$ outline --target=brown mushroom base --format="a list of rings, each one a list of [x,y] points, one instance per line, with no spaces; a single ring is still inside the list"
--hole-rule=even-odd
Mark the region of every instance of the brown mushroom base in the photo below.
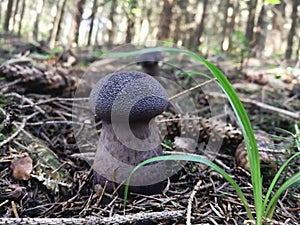
[[[116,192],[120,197],[124,196],[125,183],[132,170],[140,163],[150,158],[163,155],[160,143],[154,148],[146,151],[133,149],[128,147],[121,142],[115,133],[113,126],[109,123],[103,121],[102,129],[100,135],[95,158],[93,165],[94,173],[94,184],[99,184],[104,188],[106,193],[112,193]],[[144,166],[138,169],[132,176],[129,191],[135,193],[149,195],[161,193],[165,186],[166,174],[166,167],[164,161],[159,161]],[[139,136],[145,136],[143,133],[149,133],[149,125],[147,121],[143,130],[143,124],[139,124],[138,126],[131,126],[131,128],[136,127],[139,132]]]
[[[112,194],[117,193],[119,197],[124,198],[125,185],[116,183],[112,181],[107,180],[106,178],[100,175],[95,171],[94,171],[93,175],[94,177],[94,181],[93,179],[94,184],[100,184],[103,189],[104,187],[104,192],[110,194]],[[167,184],[166,180],[158,183],[150,185],[144,186],[129,186],[129,196],[133,195],[132,194],[132,193],[146,195],[153,195],[162,193]]]

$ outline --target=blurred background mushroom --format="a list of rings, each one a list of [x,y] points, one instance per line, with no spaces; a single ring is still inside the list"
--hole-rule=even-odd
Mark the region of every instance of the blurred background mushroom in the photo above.
[[[159,60],[160,62],[162,60],[164,56],[163,56],[162,52],[158,51],[154,51],[152,52],[148,52],[137,56],[136,61],[137,65],[141,65],[143,72],[144,72],[152,76],[157,76],[161,75],[159,64]]]

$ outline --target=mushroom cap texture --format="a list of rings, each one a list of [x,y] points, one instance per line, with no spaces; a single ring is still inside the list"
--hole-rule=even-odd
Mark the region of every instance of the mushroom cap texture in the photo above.
[[[162,113],[165,109],[168,103],[168,98],[166,90],[163,87],[158,81],[146,73],[134,71],[122,71],[110,74],[99,80],[91,92],[89,100],[91,109],[97,118],[110,122],[112,118],[116,119],[125,120],[129,118],[130,121],[135,121],[148,120]]]
[[[145,62],[157,62],[161,60],[162,58],[163,60],[163,56],[162,52],[158,51],[153,51],[155,52],[150,52],[141,54],[137,56],[136,61],[137,64]]]

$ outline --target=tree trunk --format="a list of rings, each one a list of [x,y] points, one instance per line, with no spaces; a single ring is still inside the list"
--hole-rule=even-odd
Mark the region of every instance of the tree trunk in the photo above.
[[[34,27],[33,36],[34,40],[36,41],[40,40],[38,39],[39,31],[39,27],[40,17],[43,10],[44,5],[44,1],[46,0],[42,0],[38,1],[36,9],[36,19],[34,23]]]
[[[261,58],[264,50],[266,35],[265,37],[266,25],[265,18],[266,12],[264,2],[263,4],[260,11],[256,27],[255,37],[254,38],[253,45],[252,47],[250,46],[253,51],[251,52],[251,56],[258,58]]]
[[[22,0],[21,8],[20,17],[19,23],[18,26],[18,36],[21,36],[22,24],[23,19],[24,17],[26,5],[26,0]]]
[[[98,5],[97,0],[94,0],[91,14],[90,19],[91,23],[90,24],[88,36],[88,40],[87,45],[90,46],[91,44],[91,40],[93,32],[94,24],[95,17],[98,7]]]
[[[229,37],[228,35],[229,42],[228,51],[230,52],[232,49],[232,45],[233,45],[232,41],[232,37],[234,33],[236,23],[235,21],[237,16],[239,12],[240,2],[239,0],[232,0],[234,1],[233,6],[233,13],[230,21],[229,28]]]
[[[227,11],[226,12],[227,14],[225,18],[226,18],[226,22],[224,21],[223,39],[222,41],[221,48],[222,52],[224,52],[228,53],[231,51],[232,47],[232,36],[234,32],[235,24],[236,17],[239,12],[240,0],[230,0],[229,3],[230,4],[226,7]],[[228,14],[230,10],[232,10],[232,14],[230,15],[228,15]]]
[[[276,52],[281,50],[281,46],[283,41],[283,28],[285,21],[285,9],[286,3],[283,2],[285,1],[281,1],[281,3],[274,6],[273,11],[272,29],[270,33],[269,32],[270,41],[272,49],[272,52]]]
[[[74,3],[74,11],[72,21],[71,31],[69,37],[69,43],[73,44],[77,44],[78,46],[79,33],[80,23],[82,18],[83,12],[84,7],[86,0],[75,0]]]
[[[12,25],[13,29],[13,31],[16,23],[16,17],[18,13],[19,9],[19,6],[20,0],[17,0],[15,6],[13,20],[13,27]]]
[[[109,17],[110,22],[111,20],[111,27],[112,28],[108,29],[108,47],[112,47],[113,43],[114,36],[115,20],[115,15],[117,3],[117,0],[112,0],[110,1],[111,3],[111,7]]]
[[[130,0],[130,5],[129,9],[130,11],[127,15],[127,23],[126,38],[125,42],[127,43],[131,43],[132,41],[132,37],[134,36],[135,20],[135,15],[132,10],[137,7],[137,3],[136,0],[132,0],[131,2]]]
[[[204,26],[207,12],[206,14],[208,2],[208,0],[203,0],[202,7],[202,13],[200,23],[198,23],[197,27],[192,39],[190,40],[192,41],[190,47],[193,50],[197,50],[197,49],[201,43],[200,39],[204,30]]]
[[[183,33],[181,27],[182,29],[182,19],[186,12],[185,12],[187,4],[186,3],[188,2],[179,0],[177,2],[179,9],[176,14],[175,24],[174,39],[174,43],[177,44],[178,44],[179,40],[181,40],[183,39],[182,34]]]
[[[2,10],[0,10],[0,21],[2,21]],[[1,6],[3,2],[4,1],[0,0],[0,4]]]
[[[288,36],[287,44],[287,48],[285,54],[285,59],[291,59],[293,46],[293,39],[295,35],[295,31],[297,20],[297,9],[300,3],[300,0],[293,0],[293,8],[291,16],[292,21],[290,29]]]
[[[49,45],[50,48],[54,48],[58,37],[60,32],[60,28],[64,11],[65,5],[67,0],[64,0],[61,7],[59,7],[60,3],[60,1],[57,1],[57,14],[56,14],[54,22],[53,27],[50,38]]]
[[[8,3],[6,11],[4,23],[3,28],[5,32],[9,32],[9,26],[12,13],[13,5],[13,0],[9,0]]]
[[[163,8],[160,15],[160,25],[159,29],[158,36],[157,35],[158,40],[165,40],[169,38],[170,36],[170,26],[172,19],[172,10],[174,3],[173,5],[173,0],[164,0]]]
[[[229,46],[229,31],[230,27],[228,26],[229,22],[230,15],[229,14],[229,9],[233,9],[232,2],[233,1],[227,0],[224,9],[224,14],[223,29],[222,34],[223,38],[221,44],[221,48],[222,52],[226,52],[228,50]]]
[[[187,26],[184,31],[183,36],[183,46],[185,46],[189,48],[190,47],[193,31],[192,27],[191,26]],[[188,10],[185,7],[185,13],[183,14],[184,18],[184,24],[192,24],[195,20],[194,16],[190,13],[186,11]],[[197,7],[197,5],[193,6],[196,7]]]
[[[249,43],[251,42],[253,38],[253,34],[255,21],[255,14],[257,2],[257,0],[250,0],[248,3],[248,9],[249,13],[247,22],[246,33],[246,38],[248,39]]]
[[[65,10],[65,8],[67,0],[64,0],[60,11],[59,13],[60,17],[59,15],[59,20],[58,24],[57,31],[55,39],[55,42],[58,40],[60,35],[62,22],[63,22],[63,18]]]
[[[296,53],[296,56],[297,62],[295,67],[300,67],[300,38],[298,41],[298,45]]]

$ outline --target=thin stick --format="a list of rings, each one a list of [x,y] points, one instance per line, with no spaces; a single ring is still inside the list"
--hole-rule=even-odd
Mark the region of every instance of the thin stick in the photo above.
[[[0,142],[0,147],[1,147],[6,144],[13,140],[24,128],[26,124],[27,121],[38,114],[40,113],[38,112],[36,112],[32,114],[23,119],[21,125],[19,126],[15,123],[12,124],[19,128],[17,129],[18,130],[11,135],[11,136],[4,140],[5,141]]]
[[[284,115],[292,118],[298,120],[300,120],[300,112],[296,112],[286,111],[288,110],[278,108],[264,103],[249,99],[244,98],[240,98],[240,100],[244,103],[246,103],[254,105],[264,109],[278,113],[280,114],[278,115]],[[209,95],[217,97],[227,98],[228,97],[224,94],[214,93],[209,93]]]
[[[202,180],[199,180],[196,185],[195,185],[191,194],[188,201],[187,212],[187,216],[186,225],[191,225],[191,219],[192,203],[194,198],[197,192],[200,188],[202,183]]]
[[[38,106],[30,99],[17,93],[9,93],[4,95],[6,96],[4,97],[10,97],[10,96],[19,98],[20,99],[30,104],[30,106],[34,107],[35,108],[41,113],[44,115],[47,113],[44,110]]]
[[[209,80],[195,86],[183,91],[179,93],[174,95],[168,99],[170,101],[181,96],[191,92],[192,91],[204,86],[216,80],[216,78]]]
[[[22,79],[17,79],[13,81],[5,84],[1,86],[0,85],[0,90],[4,90],[3,89],[14,85],[19,83],[21,80]]]
[[[81,125],[85,124],[86,125],[91,125],[88,123],[84,123],[72,121],[68,121],[60,120],[58,121],[47,121],[37,122],[27,123],[28,126],[38,126],[46,124],[60,124],[75,125]]]

